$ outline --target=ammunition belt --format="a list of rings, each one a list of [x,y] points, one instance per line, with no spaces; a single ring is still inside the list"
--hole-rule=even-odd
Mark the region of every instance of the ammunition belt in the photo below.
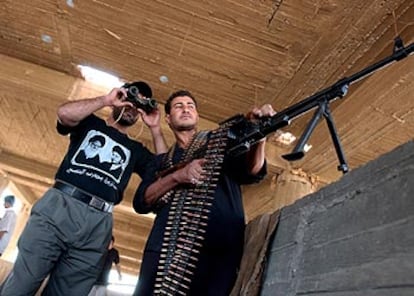
[[[198,135],[190,145],[186,153],[183,157],[183,161],[190,161],[195,154],[197,158],[205,158],[206,162],[203,167],[205,172],[203,176],[203,183],[189,187],[183,186],[171,191],[164,196],[163,200],[170,202],[170,208],[161,251],[155,283],[154,295],[187,295],[187,291],[189,290],[194,272],[197,268],[198,256],[202,247],[208,223],[208,218],[213,201],[223,162],[226,149],[228,128],[232,123],[227,122],[215,130],[211,131],[208,140],[206,135]],[[201,146],[205,146],[205,153],[200,157],[200,150]]]

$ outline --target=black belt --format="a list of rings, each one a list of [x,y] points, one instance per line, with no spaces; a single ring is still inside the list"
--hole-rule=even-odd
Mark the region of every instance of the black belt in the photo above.
[[[57,180],[54,184],[53,187],[65,193],[78,200],[83,202],[96,209],[106,212],[112,212],[113,208],[113,203],[107,202],[98,197],[92,195],[72,185]]]

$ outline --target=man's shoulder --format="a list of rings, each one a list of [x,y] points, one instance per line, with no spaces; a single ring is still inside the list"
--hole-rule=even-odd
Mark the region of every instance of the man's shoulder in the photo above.
[[[90,126],[91,125],[106,125],[106,121],[102,118],[93,113],[87,116],[79,122],[78,126],[81,126],[88,129]]]
[[[95,121],[103,123],[107,122],[102,118],[93,113],[89,115],[84,119],[82,120],[87,121]]]

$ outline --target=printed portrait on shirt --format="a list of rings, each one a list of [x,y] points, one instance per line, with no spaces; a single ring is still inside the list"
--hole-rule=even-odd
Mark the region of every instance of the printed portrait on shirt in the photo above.
[[[71,164],[89,169],[106,175],[112,178],[118,184],[128,163],[131,155],[129,150],[106,135],[96,130],[91,130],[84,139],[78,149],[75,153],[71,161]]]

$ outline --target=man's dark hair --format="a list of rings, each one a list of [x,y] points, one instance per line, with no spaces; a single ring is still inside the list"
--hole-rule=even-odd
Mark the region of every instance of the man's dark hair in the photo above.
[[[9,196],[5,196],[4,199],[5,202],[11,204],[9,205],[13,206],[15,201],[15,197],[12,195],[7,195]]]
[[[129,87],[134,86],[138,88],[140,94],[147,98],[152,98],[152,90],[150,86],[145,82],[141,81],[137,81],[135,82],[127,83],[122,86],[125,87]]]
[[[100,135],[96,135],[92,137],[91,137],[88,142],[90,143],[95,142],[97,141],[101,143],[102,146],[104,146],[106,141],[104,137]]]
[[[197,108],[197,102],[193,95],[188,91],[186,90],[178,90],[170,95],[165,104],[164,109],[165,107],[165,112],[166,114],[170,114],[171,108],[171,103],[174,98],[182,96],[187,96],[191,98],[194,102],[194,103]]]
[[[112,150],[114,152],[118,153],[123,160],[124,162],[126,159],[126,155],[125,153],[120,146],[114,146]]]

